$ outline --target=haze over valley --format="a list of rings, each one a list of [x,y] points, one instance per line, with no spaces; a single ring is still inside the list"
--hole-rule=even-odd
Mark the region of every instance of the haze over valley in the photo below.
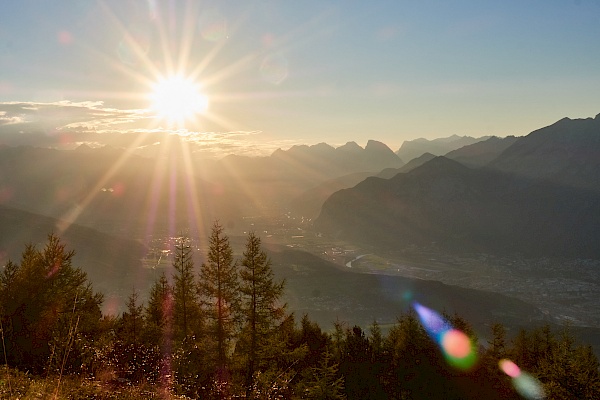
[[[170,139],[168,152],[151,158],[119,148],[81,146],[73,150],[2,146],[0,150],[0,180],[3,260],[17,257],[23,242],[41,243],[49,232],[59,233],[77,252],[77,260],[108,296],[107,311],[118,312],[132,287],[148,288],[161,270],[170,270],[174,239],[185,233],[194,241],[199,265],[207,251],[207,227],[218,218],[232,238],[236,252],[241,253],[245,235],[252,230],[261,236],[275,262],[277,275],[288,279],[290,305],[300,313],[305,311],[327,327],[337,318],[367,325],[373,318],[384,325],[393,323],[395,314],[410,306],[410,299],[444,293],[440,307],[471,314],[482,330],[489,314],[515,327],[535,321],[592,328],[599,328],[600,256],[598,244],[600,220],[600,116],[578,120],[564,119],[523,137],[422,139],[414,159],[403,161],[398,154],[381,142],[370,140],[365,148],[351,142],[336,148],[326,144],[295,146],[263,157],[229,156],[219,160],[197,159],[186,151],[186,142],[176,136]],[[354,279],[373,293],[352,290],[342,295],[345,279]],[[509,296],[503,300],[485,302],[499,308],[472,309],[474,305],[497,294]],[[469,289],[480,300],[456,303]],[[418,289],[431,280],[450,285]],[[386,307],[369,306],[371,301],[389,303]],[[438,155],[441,142],[448,146],[443,156]]]
[[[591,399],[600,397],[600,159],[600,53],[598,49],[600,2],[586,0],[563,2],[391,1],[347,3],[343,1],[81,0],[75,1],[3,1],[0,11],[0,398],[138,398],[433,399]]]

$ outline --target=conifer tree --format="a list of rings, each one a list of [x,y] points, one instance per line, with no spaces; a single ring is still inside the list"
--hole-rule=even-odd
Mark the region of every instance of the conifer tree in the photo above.
[[[297,389],[301,398],[313,400],[343,400],[347,398],[344,392],[344,379],[339,373],[339,365],[332,360],[333,358],[330,352],[326,351],[320,359],[318,366],[311,367],[305,372],[303,381],[300,382]]]
[[[284,315],[285,307],[279,303],[284,289],[284,281],[275,283],[270,260],[262,249],[260,239],[252,231],[248,236],[245,250],[241,264],[240,277],[240,291],[243,297],[242,299],[241,312],[247,335],[248,345],[246,375],[246,387],[250,390],[253,375],[258,362],[259,346],[265,342],[265,338],[277,327]]]
[[[158,353],[154,348],[146,346],[146,342],[142,340],[145,330],[144,305],[139,303],[139,293],[134,289],[127,299],[126,306],[126,310],[119,319],[118,334],[118,340],[111,340],[112,347],[108,354],[109,359],[111,364],[115,367],[115,371],[120,378],[135,382],[142,379],[154,380],[156,373],[156,368],[155,366],[158,362]]]
[[[234,335],[235,324],[239,307],[239,290],[237,270],[237,265],[234,261],[228,237],[224,233],[222,227],[217,220],[213,226],[209,241],[209,251],[207,255],[207,262],[202,264],[200,273],[199,292],[207,321],[207,333],[216,339],[217,345],[216,363],[219,373],[225,372],[227,363],[228,347]]]
[[[175,247],[175,257],[173,262],[173,266],[175,270],[174,277],[173,294],[174,306],[173,313],[175,334],[175,338],[179,340],[184,340],[192,334],[196,334],[199,328],[197,325],[200,319],[197,284],[195,278],[191,247],[189,243],[189,239],[185,237],[180,237]]]
[[[373,354],[373,361],[376,361],[380,359],[381,354],[383,351],[384,338],[380,327],[376,320],[375,320],[370,328],[369,342],[371,346]]]
[[[141,332],[143,331],[144,319],[143,312],[144,308],[143,305],[138,303],[139,293],[134,289],[128,298],[126,303],[127,311],[123,313],[122,318],[124,342],[133,344],[136,348],[140,341]]]
[[[43,250],[38,250],[32,245],[27,245],[22,255],[20,265],[10,263],[2,275],[1,304],[1,315],[7,353],[9,363],[24,369],[39,371],[48,366],[51,354],[59,355],[65,360],[60,362],[60,368],[64,367],[69,354],[73,360],[80,350],[73,348],[75,338],[93,335],[101,317],[100,306],[104,297],[99,293],[94,293],[85,273],[71,264],[75,251],[67,251],[65,246],[56,235],[49,235],[48,240]]]
[[[161,344],[163,338],[170,337],[170,330],[172,326],[173,301],[172,296],[172,289],[168,282],[167,278],[164,272],[151,288],[148,302],[145,311],[146,328],[145,330],[147,342],[156,345]]]
[[[506,332],[505,328],[502,324],[498,323],[494,323],[491,327],[492,333],[492,339],[488,342],[489,346],[488,353],[489,356],[492,360],[492,362],[499,362],[497,361],[506,357]]]

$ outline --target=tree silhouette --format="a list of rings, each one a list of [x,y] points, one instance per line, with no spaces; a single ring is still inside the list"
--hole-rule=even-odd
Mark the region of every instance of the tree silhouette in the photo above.
[[[200,272],[199,291],[203,308],[207,319],[206,324],[207,334],[215,338],[217,343],[216,365],[220,380],[225,378],[230,343],[234,336],[235,324],[239,308],[239,290],[237,270],[237,265],[234,261],[228,237],[223,232],[223,228],[217,220],[213,226],[209,241],[209,249],[206,262],[202,264]]]
[[[2,274],[0,293],[1,314],[7,359],[9,363],[20,368],[36,371],[41,371],[49,365],[57,365],[57,369],[62,369],[69,360],[76,359],[80,349],[74,345],[83,343],[74,339],[89,337],[95,330],[101,317],[100,307],[104,297],[98,293],[94,293],[85,273],[72,265],[74,251],[67,251],[64,245],[56,235],[49,235],[48,240],[43,250],[38,250],[32,245],[27,245],[22,255],[20,265],[9,262]]]
[[[248,343],[246,375],[246,386],[248,394],[252,385],[252,379],[257,365],[258,347],[264,344],[266,336],[271,334],[283,317],[285,308],[280,302],[284,287],[284,282],[275,283],[271,263],[266,254],[261,247],[261,240],[252,231],[248,236],[245,251],[241,262],[240,279],[240,290],[242,294],[241,313],[245,327],[245,331]]]
[[[194,265],[192,257],[192,250],[187,237],[180,237],[175,247],[175,256],[173,262],[174,272],[173,298],[174,302],[173,317],[175,339],[180,340],[185,340],[191,334],[195,335],[199,333],[201,320],[198,299],[198,288],[194,273]]]

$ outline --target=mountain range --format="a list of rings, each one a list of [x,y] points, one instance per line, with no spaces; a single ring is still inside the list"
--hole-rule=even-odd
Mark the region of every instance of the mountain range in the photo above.
[[[0,204],[49,217],[81,224],[107,233],[129,237],[133,235],[138,237],[151,230],[168,232],[170,226],[180,230],[193,230],[201,217],[209,221],[219,217],[224,221],[236,218],[240,215],[235,201],[240,195],[229,192],[220,185],[207,182],[199,178],[187,168],[181,158],[175,157],[161,162],[136,156],[124,150],[110,149],[61,151],[52,149],[25,147],[5,147],[0,149]]]
[[[396,153],[401,159],[408,161],[421,156],[426,153],[430,153],[434,155],[444,155],[451,151],[485,140],[489,139],[489,136],[485,136],[477,138],[466,136],[451,135],[453,136],[443,138],[439,138],[431,140],[421,138],[409,141],[404,141],[402,145]]]
[[[352,142],[336,148],[324,143],[311,146],[295,146],[286,151],[278,150],[268,157],[245,157],[232,155],[216,161],[198,160],[186,153],[183,140],[173,137],[153,159],[137,155],[130,151],[107,147],[93,149],[85,145],[70,151],[29,147],[0,147],[0,204],[54,218],[71,220],[111,234],[143,235],[150,230],[165,232],[172,228],[194,232],[207,221],[219,219],[228,226],[243,216],[265,213],[277,213],[288,207],[290,201],[306,191],[332,179],[349,174],[362,174],[363,178],[384,168],[402,166],[403,162],[385,144],[372,140],[363,148]],[[316,214],[325,198],[318,203]]]
[[[407,173],[395,175],[391,180],[371,177],[352,188],[336,192],[324,204],[320,215],[315,222],[315,228],[344,239],[386,247],[418,245],[423,246],[435,245],[453,252],[481,252],[523,254],[533,256],[547,255],[600,258],[600,249],[597,245],[600,231],[600,114],[594,119],[574,120],[564,119],[516,140],[484,167],[471,168],[445,157],[436,157]]]

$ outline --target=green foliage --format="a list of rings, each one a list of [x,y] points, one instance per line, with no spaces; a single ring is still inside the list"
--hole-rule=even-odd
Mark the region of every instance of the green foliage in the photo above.
[[[20,266],[9,263],[2,273],[0,293],[1,314],[7,360],[10,364],[23,369],[39,372],[49,367],[53,370],[68,368],[77,368],[80,350],[76,344],[89,339],[94,335],[101,317],[100,306],[104,297],[100,294],[94,293],[85,273],[81,269],[73,267],[72,262],[74,251],[68,251],[56,236],[49,235],[47,243],[43,250],[38,250],[32,245],[27,245],[22,255]]]
[[[566,327],[557,338],[549,337],[550,346],[543,349],[543,353],[535,352],[535,345],[532,351],[534,355],[544,354],[536,359],[536,367],[533,371],[544,385],[552,398],[561,399],[595,399],[600,398],[600,373],[598,360],[589,346],[575,346],[573,336]],[[540,334],[537,329],[531,334],[534,338]]]
[[[374,321],[370,328],[369,341],[372,349],[373,355],[373,361],[379,360],[383,352],[383,348],[384,338],[380,327],[376,320]]]
[[[11,369],[7,371],[3,369],[0,372],[0,399],[37,399],[70,400],[137,400],[141,399],[150,400],[168,399],[173,400],[188,400],[188,397],[176,395],[165,391],[162,387],[147,383],[140,383],[134,386],[128,385],[119,385],[111,381],[93,380],[81,378],[73,375],[63,378],[59,385],[58,377],[42,377],[25,373]],[[11,381],[10,387],[5,383]]]
[[[339,373],[339,365],[333,361],[331,353],[327,350],[321,358],[318,365],[306,369],[304,373],[304,379],[299,383],[296,391],[300,399],[321,400],[342,400],[346,399],[344,391],[344,379]]]
[[[196,398],[208,398],[212,397],[214,389],[213,385],[214,371],[209,363],[202,362],[209,358],[211,343],[197,340],[194,336],[189,336],[175,348],[171,359],[170,359],[174,383],[176,392],[182,394]]]
[[[258,399],[265,399],[290,398],[294,384],[297,379],[300,369],[300,365],[307,355],[307,347],[303,344],[298,345],[295,341],[296,333],[294,315],[289,315],[278,325],[277,329],[273,330],[271,335],[264,338],[264,342],[258,347],[257,356],[258,364],[252,380],[252,386],[247,393],[247,398]]]
[[[171,337],[173,321],[173,290],[169,283],[164,272],[151,288],[149,299],[145,309],[146,328],[143,334],[144,338],[144,342],[154,345],[158,345],[164,348]]]
[[[318,324],[310,320],[306,313],[302,318],[300,324],[300,330],[296,335],[297,337],[295,347],[305,346],[307,350],[307,354],[301,362],[299,367],[302,371],[317,366],[320,361],[331,345],[331,340],[328,334],[322,331]]]
[[[3,339],[1,356],[7,365],[0,369],[0,398],[111,399],[155,398],[340,399],[472,399],[519,399],[510,377],[498,368],[498,360],[507,358],[515,362],[523,371],[539,380],[548,399],[600,399],[600,365],[590,346],[578,346],[568,328],[556,334],[547,326],[528,331],[524,329],[509,340],[505,328],[493,323],[487,348],[479,354],[478,363],[469,370],[456,369],[448,363],[439,347],[427,334],[414,313],[402,315],[386,336],[375,321],[368,336],[358,325],[350,328],[338,321],[332,334],[326,333],[305,314],[297,328],[293,314],[285,316],[285,306],[280,303],[285,283],[274,281],[269,259],[255,234],[249,234],[239,276],[228,239],[219,223],[214,223],[207,262],[202,265],[199,283],[194,276],[190,248],[184,240],[177,244],[172,287],[164,274],[152,286],[148,303],[144,308],[134,290],[128,298],[126,311],[118,318],[100,316],[101,295],[94,293],[84,273],[72,266],[73,254],[51,234],[44,250],[26,245],[20,264],[8,262],[0,274],[0,319]],[[470,325],[458,315],[444,316],[454,327],[466,333],[477,347],[477,340]],[[15,366],[38,375],[23,374]]]
[[[175,271],[174,277],[173,294],[173,318],[174,338],[177,340],[185,340],[190,334],[195,336],[200,333],[201,325],[200,310],[198,302],[198,289],[194,273],[194,264],[192,258],[192,253],[188,238],[180,237],[175,248],[175,257],[173,262],[173,266]]]
[[[373,353],[371,344],[360,327],[355,326],[351,329],[347,329],[346,332],[344,349],[340,361],[340,370],[345,382],[345,393],[349,399],[373,399],[380,398],[383,394],[383,389],[379,382],[380,369],[378,364],[373,360]]]
[[[266,353],[262,348],[267,342],[267,337],[274,334],[284,315],[285,307],[280,304],[285,282],[275,283],[270,261],[261,247],[261,240],[251,232],[248,236],[246,247],[241,264],[239,289],[242,295],[241,301],[240,314],[244,328],[239,338],[240,342],[240,348],[245,349],[246,367],[246,386],[250,392],[254,374],[261,361],[258,355]]]
[[[221,370],[226,367],[230,348],[230,344],[234,336],[239,308],[239,289],[237,271],[237,265],[234,261],[228,237],[223,232],[223,228],[218,222],[214,223],[209,241],[209,251],[207,255],[207,262],[202,264],[200,274],[199,292],[207,321],[206,328],[206,333],[216,339],[217,348],[215,359],[217,368]]]
[[[121,321],[120,338],[124,343],[136,346],[140,343],[140,338],[145,327],[145,322],[143,312],[143,305],[138,304],[139,293],[133,290],[126,303],[127,311],[122,314]]]

